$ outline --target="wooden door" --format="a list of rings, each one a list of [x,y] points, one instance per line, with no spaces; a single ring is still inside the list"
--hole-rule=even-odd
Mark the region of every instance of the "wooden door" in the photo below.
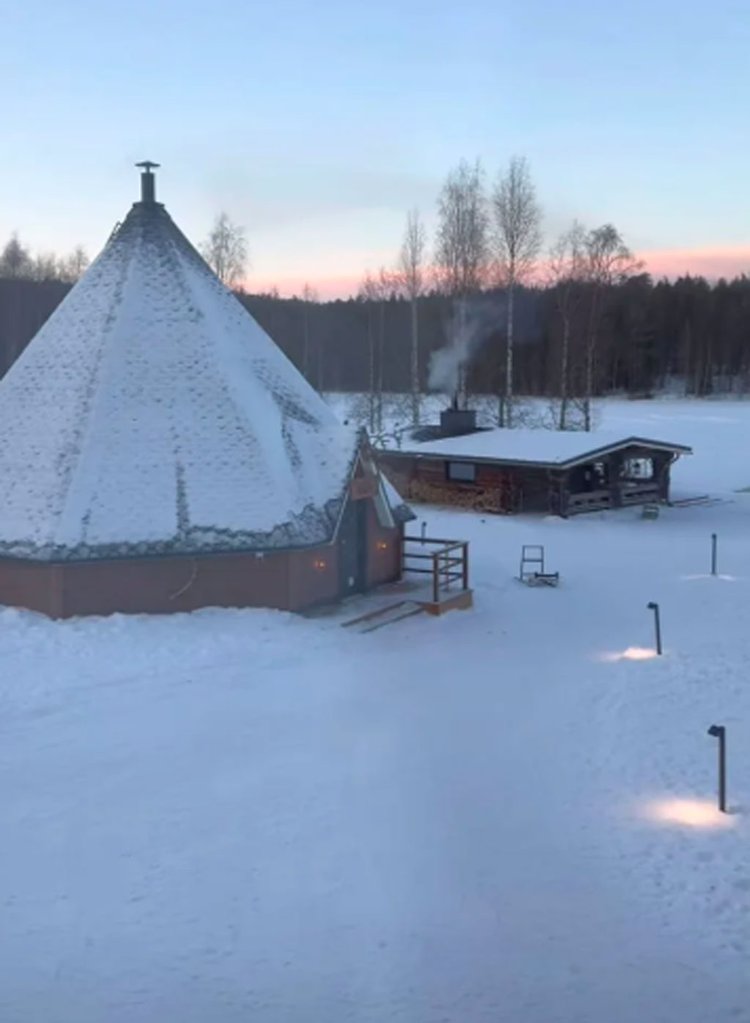
[[[341,521],[338,540],[340,575],[340,592],[342,596],[363,592],[367,587],[367,515],[368,501],[349,499]]]

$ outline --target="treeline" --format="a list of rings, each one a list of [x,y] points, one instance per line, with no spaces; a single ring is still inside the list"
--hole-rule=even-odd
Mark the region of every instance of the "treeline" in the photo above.
[[[462,399],[472,392],[497,396],[497,423],[512,426],[522,410],[518,395],[546,396],[557,401],[556,423],[561,428],[591,427],[591,399],[606,393],[652,394],[677,377],[688,395],[750,390],[750,282],[746,276],[711,283],[699,276],[654,282],[612,224],[590,228],[576,222],[543,249],[542,211],[526,159],[515,156],[488,187],[481,163],[461,161],[447,176],[437,198],[435,235],[429,238],[418,210],[408,212],[403,238],[392,265],[364,275],[356,298],[322,303],[307,284],[301,296],[283,300],[275,290],[263,296],[241,290],[248,258],[245,231],[222,212],[201,247],[203,256],[318,390],[363,392],[369,395],[369,422],[376,431],[382,423],[382,393],[408,393],[412,423],[420,420],[420,394],[438,389]],[[67,256],[31,253],[15,234],[0,251],[0,372],[4,372],[86,267],[89,259],[79,245]]]
[[[654,282],[644,273],[608,287],[599,299],[603,310],[594,367],[594,393],[600,395],[616,391],[642,396],[661,390],[671,379],[681,379],[685,394],[700,396],[729,391],[750,391],[750,277],[711,283],[698,276]],[[394,294],[329,302],[238,293],[238,298],[318,390],[361,392],[386,391],[409,393],[411,385],[411,305],[408,298]],[[560,396],[561,353],[565,322],[559,309],[567,304],[570,394],[582,393],[586,368],[586,342],[593,284],[582,282],[566,294],[567,285],[517,289],[515,316],[515,377],[519,394]],[[0,372],[4,373],[71,287],[67,282],[0,278]],[[469,313],[481,312],[482,331],[469,363],[466,385],[470,392],[499,394],[503,386],[507,290],[497,287],[468,296]],[[456,299],[433,290],[419,297],[419,384],[422,391],[428,390],[431,355],[451,342],[456,322]]]
[[[34,253],[21,241],[15,232],[0,251],[0,279],[37,281],[41,282],[56,281],[67,283],[72,283],[79,279],[89,264],[89,260],[84,248],[78,245],[69,254],[61,256],[51,252]]]
[[[617,391],[645,397],[659,391],[678,378],[686,395],[701,396],[732,391],[750,391],[750,279],[746,276],[711,283],[699,276],[654,282],[648,274],[638,274],[606,288],[598,297],[601,314],[593,371],[593,394],[599,396]],[[408,392],[410,387],[411,316],[409,299],[397,295],[320,303],[266,296],[239,295],[240,299],[318,390],[369,392],[374,374],[377,391]],[[563,333],[568,329],[569,394],[584,394],[588,352],[587,341],[594,284],[585,282],[535,288],[518,286],[515,299],[515,390],[526,395],[560,397]],[[507,289],[493,288],[468,296],[469,314],[479,311],[483,329],[469,361],[466,388],[473,393],[501,394],[505,368]],[[421,391],[429,390],[431,356],[453,341],[457,312],[455,298],[434,291],[419,297],[419,382]],[[559,308],[566,304],[567,328]]]
[[[200,249],[207,261],[318,390],[367,393],[369,424],[376,433],[382,426],[382,395],[386,392],[408,393],[411,422],[420,421],[421,393],[437,389],[463,399],[473,392],[496,395],[497,423],[508,426],[522,421],[522,395],[551,397],[557,403],[555,420],[559,428],[591,428],[591,398],[615,391],[648,396],[678,378],[689,396],[750,390],[750,281],[746,276],[711,283],[700,277],[653,281],[612,224],[590,228],[576,222],[543,249],[542,211],[526,159],[513,156],[488,187],[481,163],[461,161],[447,176],[437,197],[435,237],[429,238],[418,210],[410,210],[393,264],[365,274],[355,298],[322,303],[307,284],[301,296],[282,300],[276,291],[257,296],[241,290],[247,263],[246,231],[222,212]],[[4,372],[89,263],[80,246],[67,256],[34,254],[14,235],[0,251],[0,372]]]
[[[481,163],[461,161],[447,176],[437,197],[435,237],[429,238],[418,210],[409,211],[402,242],[393,263],[363,276],[356,299],[319,305],[307,286],[302,296],[283,302],[276,295],[240,297],[319,389],[362,391],[368,393],[370,428],[379,429],[383,391],[409,392],[412,423],[420,420],[420,393],[439,388],[463,400],[471,391],[496,395],[497,422],[508,427],[522,420],[523,404],[518,395],[545,395],[557,401],[555,420],[559,428],[591,428],[591,399],[614,390],[646,395],[664,387],[669,378],[681,377],[686,393],[700,395],[747,387],[750,367],[750,309],[747,278],[711,283],[695,277],[654,282],[613,224],[588,227],[576,221],[545,247],[542,214],[527,161],[516,155],[488,186]],[[219,274],[226,263],[231,232],[213,232],[227,244],[204,246],[203,252]]]

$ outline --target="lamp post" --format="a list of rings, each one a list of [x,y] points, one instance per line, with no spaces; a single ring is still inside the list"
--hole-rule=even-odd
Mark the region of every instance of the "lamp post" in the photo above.
[[[719,773],[718,796],[718,805],[720,811],[726,813],[726,730],[725,726],[713,725],[708,730],[708,735],[718,738],[718,769]]]
[[[717,574],[717,534],[712,532],[711,537],[711,574],[716,577]]]
[[[649,602],[647,606],[648,609],[654,612],[656,646],[657,655],[662,655],[662,644],[660,618],[660,613],[659,604],[655,602]]]

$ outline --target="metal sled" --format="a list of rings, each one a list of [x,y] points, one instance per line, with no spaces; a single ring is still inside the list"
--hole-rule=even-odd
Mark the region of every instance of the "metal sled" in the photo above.
[[[545,586],[556,587],[559,583],[559,572],[550,573],[545,570],[545,554],[543,545],[523,545],[521,553],[519,580],[529,586]]]

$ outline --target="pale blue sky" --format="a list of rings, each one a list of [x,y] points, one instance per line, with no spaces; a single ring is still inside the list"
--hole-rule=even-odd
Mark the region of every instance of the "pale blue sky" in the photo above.
[[[592,225],[612,220],[638,251],[686,250],[672,257],[675,270],[692,269],[711,253],[750,265],[747,104],[750,93],[750,5],[739,0],[718,0],[711,5],[690,0],[634,0],[618,5],[588,0],[464,0],[462,4],[385,0],[369,5],[326,0],[308,4],[289,0],[261,3],[138,0],[116,5],[99,0],[0,1],[0,85],[3,143],[0,170],[0,240],[15,230],[35,249],[67,250],[80,241],[94,255],[137,194],[136,159],[159,160],[158,195],[193,241],[203,238],[215,213],[222,208],[248,229],[253,260],[249,284],[353,279],[395,256],[407,208],[417,205],[431,222],[440,181],[459,158],[481,157],[491,179],[514,152],[529,157],[551,237],[575,216]]]

